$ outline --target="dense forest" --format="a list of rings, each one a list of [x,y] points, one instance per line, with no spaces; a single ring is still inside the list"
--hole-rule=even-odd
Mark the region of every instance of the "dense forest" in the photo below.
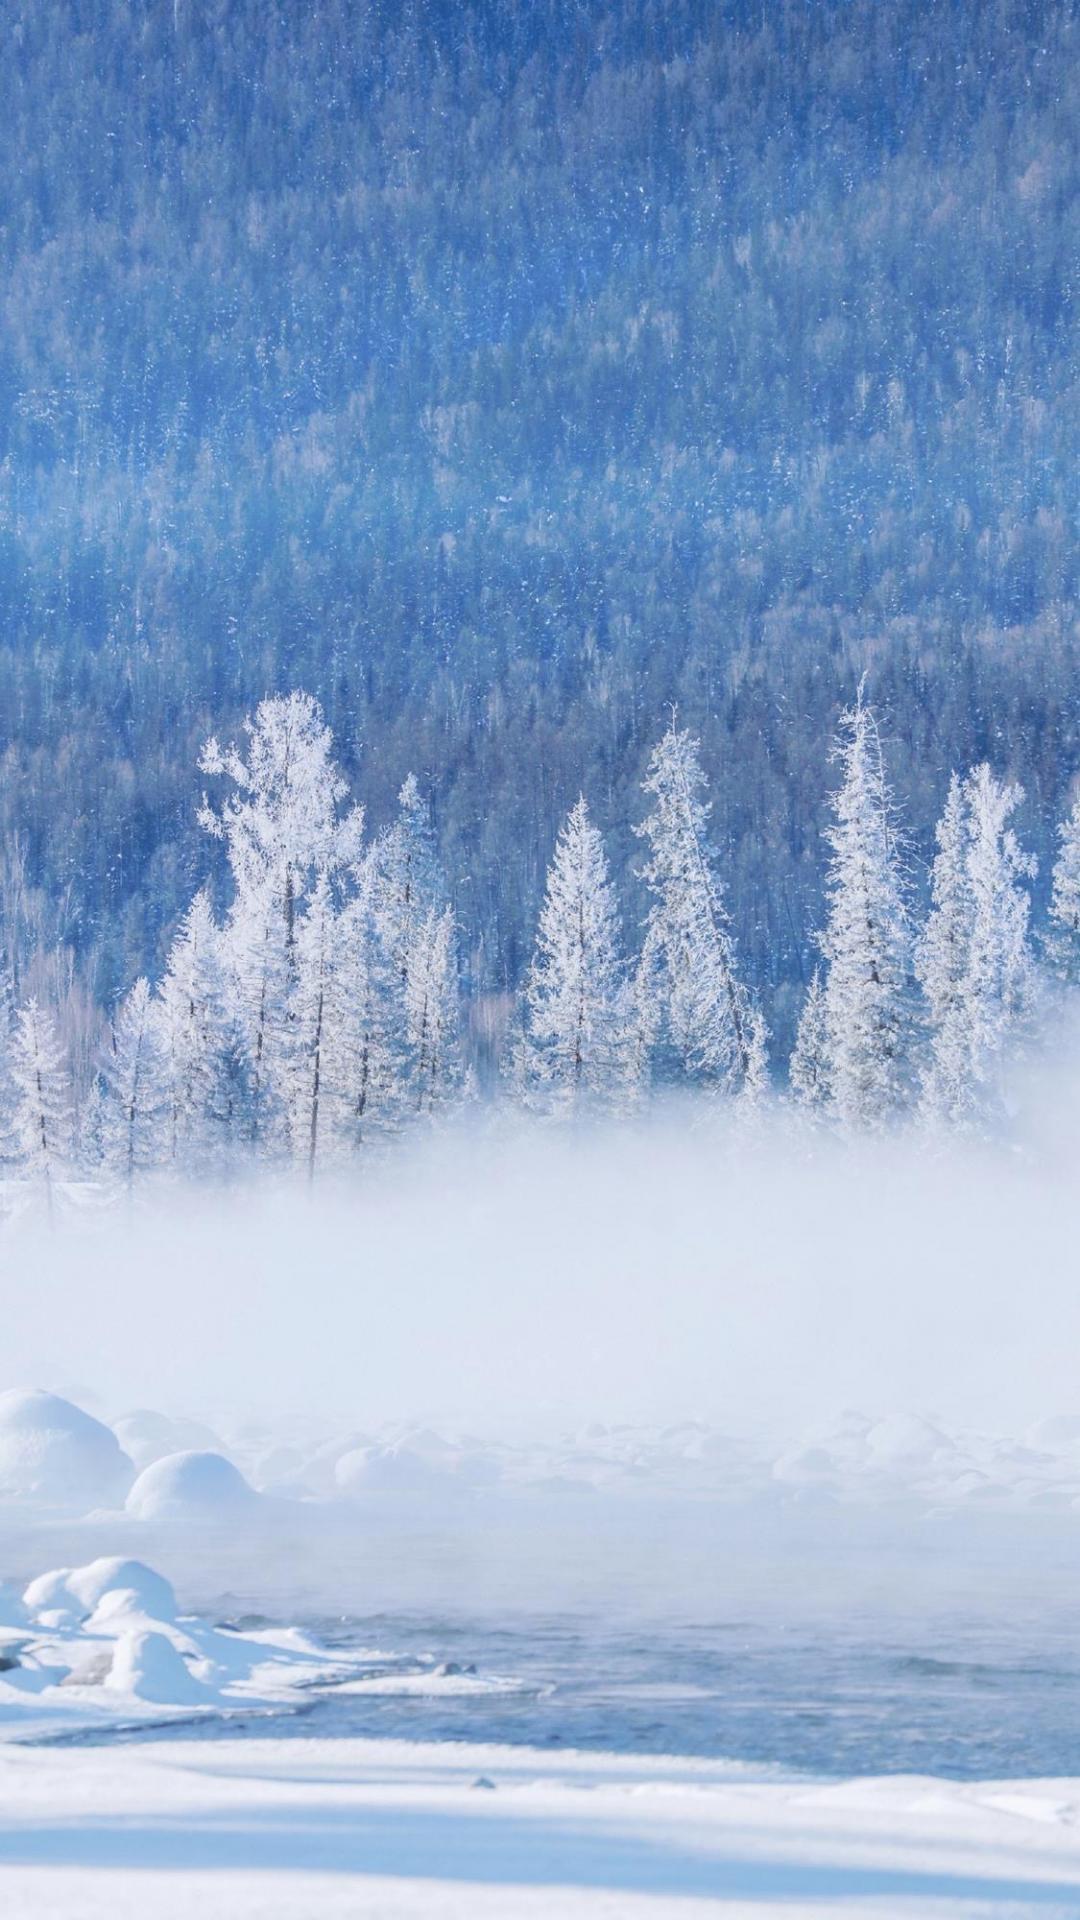
[[[951,771],[983,762],[1027,790],[1017,829],[1040,857],[1040,910],[1080,754],[1075,523],[1078,64],[1075,9],[1063,0],[427,0],[342,0],[269,8],[259,0],[8,0],[3,24],[0,252],[0,912],[20,986],[58,1002],[73,1047],[142,971],[159,978],[180,917],[204,880],[223,911],[226,868],[197,824],[192,772],[207,735],[229,737],[264,694],[303,685],[320,699],[345,774],[374,828],[390,824],[404,776],[417,773],[453,898],[475,1045],[524,981],[558,826],[583,792],[634,918],[644,909],[638,789],[672,706],[701,742],[735,951],[783,1052],[813,971],[825,867],[829,739],[864,670],[885,733],[913,880],[925,888]]]

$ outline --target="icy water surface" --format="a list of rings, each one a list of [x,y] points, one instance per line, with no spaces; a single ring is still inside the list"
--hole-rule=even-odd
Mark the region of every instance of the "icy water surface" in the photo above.
[[[372,1648],[371,1681],[427,1691],[331,1692],[271,1722],[277,1735],[482,1741],[536,1746],[716,1757],[830,1774],[918,1772],[962,1778],[1080,1774],[1080,1647],[1071,1621],[999,1625],[960,1619],[877,1638],[867,1626],[816,1626],[800,1631],[734,1619],[606,1629],[568,1617],[483,1625],[379,1617],[306,1623],[328,1643]],[[266,1718],[228,1723],[229,1734],[266,1735]],[[223,1728],[203,1722],[178,1729],[186,1739],[214,1738]]]

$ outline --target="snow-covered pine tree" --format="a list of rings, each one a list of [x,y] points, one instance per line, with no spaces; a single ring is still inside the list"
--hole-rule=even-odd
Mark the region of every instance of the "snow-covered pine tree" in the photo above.
[[[428,816],[415,775],[409,773],[399,792],[397,820],[377,837],[372,854],[373,903],[380,922],[383,943],[399,975],[404,994],[412,949],[427,914],[433,910],[440,911],[446,905],[446,889]]]
[[[297,919],[319,872],[333,882],[359,859],[363,812],[358,808],[341,811],[348,789],[332,758],[332,739],[317,702],[303,693],[262,701],[253,720],[245,723],[247,753],[209,741],[199,761],[204,773],[227,776],[233,789],[218,812],[205,801],[199,817],[205,828],[225,842],[234,884],[234,898],[223,935],[226,965],[236,984],[250,1059],[254,1114],[261,1129],[260,1148],[272,1152],[286,1143],[290,1097],[292,1001],[297,981]]]
[[[1036,860],[1022,851],[1008,820],[1023,800],[1023,789],[1017,784],[998,781],[985,763],[974,769],[964,784],[968,818],[968,871],[972,900],[972,931],[966,985],[970,1001],[973,1062],[980,1080],[989,1081],[1010,1037],[1031,1010],[1036,979],[1029,939],[1030,897],[1023,882],[1035,876]]]
[[[296,692],[262,701],[253,720],[246,721],[247,757],[235,745],[223,750],[214,737],[204,746],[199,765],[206,774],[226,776],[234,786],[218,812],[204,799],[199,819],[207,830],[224,841],[237,893],[270,894],[280,912],[290,944],[294,937],[296,910],[319,872],[333,876],[358,856],[364,816],[358,807],[341,812],[348,788],[333,759],[333,740],[318,703],[308,695]]]
[[[791,1089],[799,1103],[809,1109],[818,1110],[824,1107],[829,1097],[828,1060],[828,1039],[825,1008],[825,992],[820,968],[815,968],[803,1005],[789,1067]]]
[[[925,1117],[957,1124],[971,1111],[974,1095],[967,981],[972,933],[972,899],[968,867],[969,839],[965,788],[958,775],[953,772],[942,817],[935,830],[937,849],[931,873],[931,909],[915,950],[915,970],[927,1004],[929,1032],[929,1053],[922,1077],[922,1106]]]
[[[290,1120],[294,1160],[305,1167],[309,1181],[314,1179],[317,1162],[326,1158],[335,1143],[337,1091],[331,1066],[341,1054],[337,1030],[341,1017],[338,989],[338,919],[327,874],[318,874],[300,923],[297,946],[297,977],[293,1007]]]
[[[371,901],[382,951],[389,958],[397,990],[409,1088],[408,1105],[416,1111],[428,1111],[449,1089],[455,1073],[456,1037],[460,1030],[460,996],[452,915],[447,919],[447,891],[427,811],[415,775],[409,774],[400,791],[398,814],[395,823],[378,836],[370,857]],[[426,1008],[438,1005],[437,1022],[450,1045],[434,1057],[429,1044],[431,1033]],[[440,1094],[431,1083],[431,1061],[438,1057],[450,1078]]]
[[[193,1144],[201,1130],[203,1093],[210,1066],[210,1054],[214,1043],[210,1028],[211,1005],[219,964],[217,949],[219,935],[206,890],[199,889],[182,921],[171,945],[159,991],[162,1036],[166,1047],[169,1099],[168,1133],[169,1159],[177,1166],[190,1159]]]
[[[1054,969],[1069,985],[1080,985],[1080,792],[1059,828],[1059,853],[1053,869],[1050,914],[1052,930],[1046,946]]]
[[[641,951],[630,977],[626,1006],[626,1042],[623,1059],[627,1108],[635,1108],[650,1091],[654,1055],[662,1022],[663,980],[663,961],[655,929],[650,927],[646,931]]]
[[[12,1049],[12,1075],[16,1094],[15,1125],[18,1176],[30,1191],[40,1193],[50,1220],[53,1216],[58,1186],[68,1171],[72,1140],[72,1109],[70,1081],[54,1022],[33,997],[17,1012]]]
[[[998,781],[985,763],[975,768],[961,784],[954,774],[943,818],[937,829],[938,851],[933,870],[932,910],[918,950],[918,970],[929,1012],[930,1054],[923,1081],[923,1111],[930,1120],[969,1126],[991,1116],[1002,1098],[998,1075],[1008,1044],[1032,1006],[1034,967],[1029,938],[1030,899],[1023,882],[1035,873],[1035,862],[1023,853],[1007,823],[1023,797],[1019,786]]]
[[[402,983],[395,961],[384,945],[381,917],[375,907],[376,879],[373,855],[369,853],[355,870],[356,890],[340,911],[337,963],[340,1017],[335,1026],[333,1075],[341,1103],[341,1132],[348,1145],[362,1151],[399,1129],[408,1110],[408,1063]]]
[[[16,1119],[18,1096],[14,1074],[15,1017],[14,1004],[14,991],[11,973],[4,957],[0,957],[0,1181],[16,1168],[20,1157],[18,1129]]]
[[[747,1066],[738,1098],[741,1106],[757,1109],[769,1089],[768,1052],[769,1031],[764,1015],[759,1006],[751,1004],[748,1017]]]
[[[820,943],[825,963],[824,1008],[826,1071],[830,1112],[845,1126],[874,1129],[885,1125],[901,1111],[908,1093],[911,1067],[911,1017],[908,979],[910,942],[891,796],[887,785],[878,725],[861,684],[855,704],[842,713],[834,755],[841,768],[841,783],[831,802],[835,820],[825,833],[831,852],[827,883],[828,913]]]
[[[583,796],[570,812],[559,833],[540,915],[535,954],[524,990],[524,1047],[521,1058],[526,1097],[560,1112],[575,1113],[586,1107],[613,1108],[625,1097],[627,1071],[626,968],[620,949],[620,921],[601,835],[591,822]]]
[[[460,1092],[464,1080],[460,1046],[460,1004],[454,915],[448,906],[441,911],[431,907],[413,935],[406,984],[406,1020],[412,1068],[412,1099],[417,1113],[431,1115],[448,1106]]]
[[[152,999],[148,980],[140,977],[125,997],[112,1030],[111,1043],[102,1066],[103,1101],[100,1126],[103,1170],[131,1193],[137,1175],[161,1168],[168,1155],[170,1097],[168,1059],[160,1021],[160,1011]]]
[[[750,999],[737,974],[733,941],[717,870],[717,858],[707,839],[708,804],[696,740],[673,723],[651,756],[643,790],[653,798],[653,809],[636,831],[649,842],[650,857],[642,872],[653,897],[645,934],[657,961],[667,1035],[682,1079],[732,1094],[741,1090],[750,1066]]]

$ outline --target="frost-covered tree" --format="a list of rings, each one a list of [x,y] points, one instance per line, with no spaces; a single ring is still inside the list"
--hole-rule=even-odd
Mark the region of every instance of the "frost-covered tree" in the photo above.
[[[199,763],[203,772],[231,780],[232,789],[218,811],[205,798],[199,817],[206,830],[225,841],[236,893],[272,900],[282,918],[290,944],[294,936],[297,907],[320,872],[332,875],[357,858],[362,830],[362,809],[341,810],[349,789],[334,761],[332,736],[317,701],[305,693],[294,693],[261,701],[254,719],[246,721],[247,753],[234,745],[223,750],[214,737],[204,747]]]
[[[792,1090],[799,1103],[810,1109],[820,1109],[827,1103],[829,1095],[828,1056],[828,1036],[826,1020],[825,991],[820,968],[815,968],[803,1005],[789,1067],[789,1076]]]
[[[162,1034],[166,1052],[169,1101],[169,1159],[178,1164],[184,1160],[201,1127],[205,1087],[212,1070],[211,1060],[216,1043],[212,1016],[220,1002],[220,972],[219,935],[206,890],[200,888],[185,916],[171,945],[159,991]]]
[[[460,1047],[460,1012],[454,916],[449,906],[440,911],[431,907],[413,936],[406,985],[406,1020],[411,1063],[412,1099],[418,1113],[429,1115],[448,1105],[461,1090],[463,1075]]]
[[[413,948],[428,913],[446,905],[446,890],[428,814],[415,775],[408,775],[398,795],[398,816],[394,823],[377,837],[373,851],[374,906],[381,923],[383,940],[405,988]]]
[[[1080,793],[1058,829],[1059,853],[1053,869],[1050,914],[1052,929],[1047,945],[1052,963],[1062,978],[1072,985],[1080,984]]]
[[[842,713],[834,756],[840,766],[841,781],[832,801],[833,821],[825,833],[830,852],[827,881],[828,912],[820,944],[824,960],[824,1058],[828,1109],[842,1125],[872,1129],[886,1124],[898,1114],[907,1095],[910,1075],[911,1021],[908,984],[910,941],[891,796],[887,784],[878,725],[861,686],[855,704]]]
[[[205,801],[199,817],[208,831],[225,841],[235,894],[223,936],[245,1026],[256,1109],[265,1132],[264,1148],[285,1143],[290,1094],[292,1000],[297,981],[297,923],[299,911],[320,873],[332,882],[359,858],[363,813],[357,808],[342,810],[348,789],[333,760],[332,739],[317,702],[302,693],[262,701],[253,720],[246,721],[247,752],[209,740],[199,761],[203,772],[228,778],[233,787],[218,811]]]
[[[337,978],[341,1009],[334,1036],[334,1076],[340,1094],[342,1138],[355,1149],[364,1150],[399,1129],[408,1109],[408,1059],[402,983],[396,962],[384,945],[382,918],[376,910],[374,861],[370,855],[357,868],[355,894],[341,909],[338,925]]]
[[[524,1041],[520,1061],[525,1097],[551,1105],[557,1111],[575,1111],[585,1105],[614,1107],[626,1090],[628,1029],[626,967],[621,951],[620,921],[602,838],[591,822],[584,798],[579,798],[559,833],[539,920],[536,949],[524,990]]]
[[[769,1031],[762,1011],[757,1005],[751,1004],[748,1017],[747,1065],[739,1096],[740,1104],[748,1108],[756,1108],[767,1093],[769,1085],[768,1054]]]
[[[649,927],[646,931],[640,954],[631,974],[626,999],[626,1019],[624,1059],[624,1081],[628,1107],[637,1106],[650,1091],[654,1057],[662,1022],[663,984],[663,962],[655,929]]]
[[[430,1111],[448,1097],[461,1080],[458,1040],[461,1022],[454,919],[447,906],[447,891],[427,810],[414,775],[409,775],[400,790],[397,820],[376,839],[369,861],[370,897],[381,951],[389,960],[397,992],[410,1090],[408,1103],[418,1112]]]
[[[652,810],[636,832],[648,841],[650,856],[642,872],[652,896],[646,931],[660,986],[665,1028],[678,1071],[686,1081],[734,1094],[744,1085],[750,1065],[750,999],[737,974],[733,940],[717,871],[717,857],[706,836],[709,810],[696,742],[688,733],[678,731],[674,722],[651,756],[643,788],[652,799]]]
[[[973,912],[969,868],[969,829],[966,790],[958,775],[952,774],[945,809],[935,831],[937,851],[931,872],[931,909],[916,948],[916,972],[928,1009],[929,1056],[922,1078],[922,1106],[926,1115],[956,1121],[968,1110],[972,1098],[970,1013],[968,987]]]
[[[0,1177],[17,1166],[20,1156],[19,1133],[16,1119],[18,1099],[14,1070],[15,1027],[14,995],[10,973],[5,963],[0,962]]]
[[[159,1168],[168,1156],[170,1099],[168,1056],[162,1033],[159,1008],[154,1004],[147,979],[139,978],[123,1001],[111,1034],[111,1043],[102,1066],[101,1152],[103,1169],[130,1193],[138,1174]]]
[[[68,1171],[72,1141],[72,1107],[70,1079],[53,1021],[33,997],[17,1012],[12,1049],[12,1076],[16,1095],[15,1128],[18,1174],[31,1190],[37,1190],[43,1198],[49,1217],[53,1217],[57,1187]]]
[[[969,818],[968,868],[972,899],[971,946],[966,987],[970,1001],[973,1061],[981,1078],[987,1079],[1014,1031],[1031,1009],[1034,989],[1034,968],[1029,939],[1030,897],[1023,882],[1035,876],[1037,862],[1023,852],[1008,821],[1024,797],[1020,785],[998,781],[984,763],[969,775],[964,789]]]
[[[937,836],[938,852],[933,866],[931,912],[917,951],[917,970],[927,1003],[930,1034],[929,1056],[923,1079],[923,1109],[928,1118],[956,1125],[972,1124],[992,1113],[1001,1095],[997,1077],[1009,1042],[1030,1009],[1034,986],[1034,969],[1029,937],[1030,898],[1023,883],[1035,873],[1034,862],[1022,852],[1008,821],[1022,799],[1022,788],[999,781],[983,763],[961,783],[954,774]]]
[[[336,1092],[331,1065],[340,1050],[336,1033],[341,1017],[338,989],[337,947],[338,923],[329,878],[322,872],[315,883],[299,928],[296,984],[293,1007],[290,1120],[294,1160],[305,1166],[309,1180],[314,1178],[316,1165],[334,1143]]]

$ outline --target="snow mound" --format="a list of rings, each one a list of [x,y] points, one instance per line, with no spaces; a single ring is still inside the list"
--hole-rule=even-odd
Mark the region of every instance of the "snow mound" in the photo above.
[[[33,1615],[62,1613],[76,1620],[84,1620],[96,1611],[106,1595],[121,1592],[131,1595],[140,1612],[157,1621],[173,1621],[176,1614],[175,1597],[170,1582],[141,1561],[106,1556],[77,1569],[63,1568],[41,1575],[30,1583],[23,1596],[24,1607]]]
[[[334,1481],[338,1490],[346,1493],[366,1491],[419,1491],[429,1489],[443,1477],[422,1455],[407,1447],[375,1445],[348,1451],[338,1459],[334,1471]]]
[[[259,1497],[236,1467],[222,1455],[212,1451],[186,1451],[165,1456],[144,1469],[127,1495],[126,1510],[132,1517],[145,1521],[167,1519],[228,1520],[255,1508]]]
[[[94,1506],[120,1505],[131,1483],[134,1467],[110,1429],[67,1400],[42,1390],[9,1390],[0,1394],[0,1501],[35,1503],[48,1507],[85,1511]]]
[[[333,1469],[333,1480],[336,1491],[347,1494],[372,1491],[417,1492],[439,1487],[442,1491],[455,1482],[466,1488],[491,1486],[501,1478],[501,1464],[477,1442],[467,1439],[448,1439],[426,1427],[396,1433],[381,1441],[349,1446],[340,1452]]]
[[[207,1703],[207,1691],[191,1674],[183,1657],[166,1635],[149,1628],[139,1627],[119,1634],[105,1684],[109,1691],[152,1703],[173,1706]]]
[[[160,1458],[185,1450],[221,1450],[220,1440],[211,1430],[196,1421],[184,1418],[173,1418],[148,1409],[137,1409],[115,1421],[112,1427],[121,1445],[140,1471]]]

